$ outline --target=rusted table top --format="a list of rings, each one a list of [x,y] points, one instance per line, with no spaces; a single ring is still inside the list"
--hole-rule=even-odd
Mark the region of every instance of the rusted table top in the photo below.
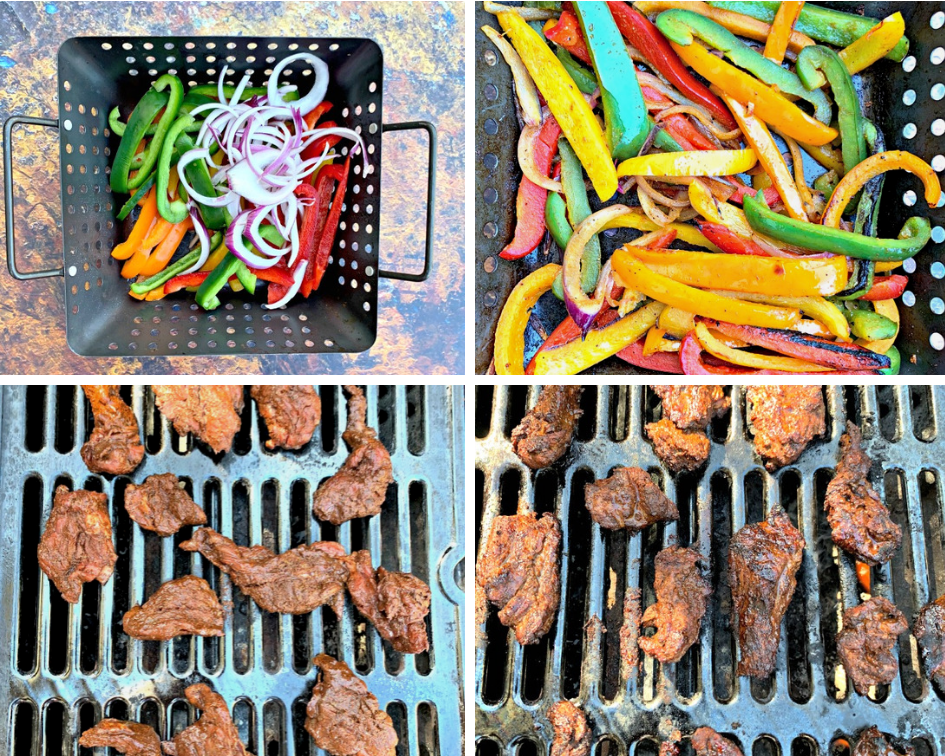
[[[53,2],[0,2],[0,119],[20,115],[55,118],[58,112],[56,55],[61,42],[76,35],[254,35],[365,36],[377,40],[384,52],[384,121],[429,120],[438,127],[439,148],[434,259],[429,281],[421,284],[380,280],[378,338],[373,348],[359,355],[314,355],[93,359],[76,356],[66,345],[63,280],[55,278],[18,282],[0,265],[0,374],[204,374],[223,373],[236,374],[462,374],[464,370],[464,27],[462,2],[75,2],[60,0]],[[16,241],[25,269],[49,267],[62,259],[58,137],[54,130],[22,128],[15,133],[13,182],[16,188]],[[384,186],[379,249],[384,268],[419,271],[423,257],[425,184],[419,177],[426,162],[426,137],[406,132],[385,136],[382,182]]]

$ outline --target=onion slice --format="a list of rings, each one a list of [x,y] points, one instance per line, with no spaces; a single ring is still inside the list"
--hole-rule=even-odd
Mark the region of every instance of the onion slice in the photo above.
[[[273,267],[281,259],[281,255],[273,257],[266,257],[258,254],[247,247],[243,237],[249,217],[253,211],[245,210],[238,215],[228,229],[225,238],[226,247],[236,256],[249,266],[253,268],[262,269]]]
[[[290,302],[298,292],[301,286],[308,263],[308,260],[303,260],[293,274],[293,283],[286,293],[284,297],[272,304],[263,304],[262,307],[268,309],[275,309],[283,307]]]
[[[541,127],[537,125],[524,125],[518,143],[518,161],[524,176],[533,183],[542,188],[560,194],[563,190],[560,181],[556,181],[542,174],[536,166],[534,157],[535,141],[538,137]]]
[[[284,100],[278,86],[279,77],[283,69],[290,64],[298,60],[304,60],[312,66],[315,78],[312,88],[308,93],[293,104],[301,113],[307,114],[323,101],[327,90],[329,78],[329,72],[327,64],[314,54],[307,52],[300,52],[283,59],[273,70],[268,82],[267,92],[270,105],[276,106],[289,107],[288,103]]]
[[[201,245],[200,256],[196,262],[178,275],[186,275],[199,270],[206,262],[211,252],[210,245],[211,240],[209,232],[200,215],[198,208],[191,201],[190,206],[190,216],[192,220],[195,231]]]
[[[537,88],[520,57],[512,45],[491,26],[483,26],[482,30],[498,49],[509,66],[511,70],[515,86],[515,90],[525,123],[536,126],[540,125],[542,120],[540,100]]]

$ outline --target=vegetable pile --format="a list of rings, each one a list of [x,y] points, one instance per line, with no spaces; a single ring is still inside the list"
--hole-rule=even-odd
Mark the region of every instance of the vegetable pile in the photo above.
[[[328,66],[314,54],[303,52],[289,56],[276,65],[265,87],[251,87],[248,72],[236,86],[224,84],[229,69],[224,65],[217,83],[191,87],[186,93],[179,77],[167,73],[154,82],[123,123],[117,106],[109,116],[110,129],[121,139],[109,174],[112,191],[131,195],[117,217],[124,221],[138,204],[141,208],[127,239],[113,248],[112,257],[125,261],[120,275],[131,281],[130,296],[151,301],[182,290],[194,292],[197,305],[208,311],[221,306],[219,295],[225,287],[254,294],[260,281],[268,283],[265,308],[280,308],[299,295],[306,297],[318,289],[328,263],[339,224],[353,153],[360,152],[366,174],[369,166],[361,135],[324,119],[333,106],[324,100],[329,82]],[[312,68],[314,84],[303,97],[293,85],[278,85],[281,72],[294,63]],[[343,138],[355,143],[342,164],[335,147]],[[176,254],[190,231],[193,235],[192,250]]]
[[[563,252],[561,264],[548,264],[521,280],[505,304],[497,325],[493,365],[497,374],[576,374],[614,355],[643,369],[680,374],[873,374],[899,371],[897,300],[909,281],[894,270],[926,246],[932,233],[928,218],[910,217],[895,238],[877,238],[877,222],[885,172],[904,169],[921,179],[929,208],[943,201],[939,179],[931,166],[911,153],[886,149],[882,132],[868,119],[855,75],[884,58],[901,62],[908,50],[904,20],[899,12],[881,21],[798,2],[705,2],[582,0],[575,2],[527,2],[519,8],[486,1],[504,33],[482,27],[511,68],[522,129],[517,153],[523,177],[518,191],[515,232],[499,257],[512,261],[531,255],[549,237]],[[533,308],[542,296],[557,296],[569,313],[525,365],[525,336]],[[633,229],[638,236],[603,261],[598,234],[608,229]],[[824,169],[810,186],[805,177],[804,158]],[[587,192],[594,191],[605,207],[592,214]]]

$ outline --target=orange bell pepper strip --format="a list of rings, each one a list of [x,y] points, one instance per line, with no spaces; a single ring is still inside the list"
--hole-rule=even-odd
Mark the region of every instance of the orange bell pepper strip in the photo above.
[[[494,354],[494,367],[497,375],[524,375],[524,335],[532,309],[542,295],[549,291],[561,269],[558,264],[549,264],[531,273],[516,285],[506,302],[500,315],[496,328]]]
[[[114,258],[120,260],[127,260],[140,248],[141,244],[148,235],[157,217],[157,200],[155,190],[152,188],[130,234],[128,239],[115,247],[111,253]]]
[[[147,277],[155,275],[165,268],[187,232],[193,228],[193,221],[189,216],[179,224],[174,224],[165,238],[146,259],[141,274]]]
[[[804,2],[785,1],[781,3],[772,23],[770,33],[765,44],[763,56],[780,65],[783,61],[793,28],[804,5]]]
[[[905,32],[905,24],[901,13],[897,12],[884,20],[864,35],[839,52],[840,57],[849,72],[853,74],[863,70],[877,61],[885,57],[898,45]]]

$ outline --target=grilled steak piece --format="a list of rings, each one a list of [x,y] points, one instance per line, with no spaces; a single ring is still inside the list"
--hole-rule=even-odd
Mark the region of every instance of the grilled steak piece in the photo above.
[[[908,630],[908,625],[903,615],[893,603],[883,597],[874,597],[863,603],[845,610],[843,617],[843,626],[836,638],[839,657],[857,692],[864,696],[871,685],[890,683],[897,676],[898,666],[892,651],[899,634]]]
[[[642,617],[642,627],[657,627],[656,635],[639,638],[639,646],[646,653],[665,663],[678,662],[693,643],[698,640],[701,621],[706,611],[707,599],[711,592],[711,588],[700,567],[702,556],[694,550],[677,546],[671,546],[660,551],[655,558],[655,587],[657,602],[647,608]]]
[[[126,634],[136,639],[164,641],[183,635],[220,636],[224,634],[224,612],[218,597],[204,579],[192,575],[188,575],[163,584],[144,604],[132,607],[123,617],[123,628]]]
[[[140,439],[138,423],[131,408],[121,399],[118,385],[82,385],[83,390],[91,406],[94,419],[94,427],[89,439],[81,448],[82,459],[91,472],[118,475],[128,474],[135,470],[144,458],[145,451]]]
[[[269,436],[265,446],[269,449],[283,448],[292,450],[301,448],[309,442],[320,421],[321,413],[321,401],[313,386],[299,385],[252,385],[251,390],[251,397],[258,404],[260,414],[265,422]]]
[[[710,441],[703,431],[682,431],[668,419],[664,418],[659,421],[645,425],[646,433],[653,443],[657,455],[663,463],[672,473],[689,472],[697,470],[705,464],[708,459],[710,451]]]
[[[587,724],[586,716],[582,710],[568,701],[562,700],[551,706],[547,713],[548,718],[552,725],[554,734],[550,752],[550,756],[587,756],[590,752],[592,743],[591,732]]]
[[[741,749],[734,743],[721,735],[711,728],[705,726],[697,729],[692,736],[691,742],[697,756],[743,756]]]
[[[184,525],[206,525],[207,517],[203,510],[192,500],[177,477],[170,473],[149,476],[141,485],[130,484],[125,493],[125,507],[130,517],[144,529],[156,532],[163,537],[175,534]]]
[[[197,439],[204,442],[217,454],[230,451],[235,436],[241,425],[240,414],[243,408],[243,386],[203,385],[154,385],[152,389],[158,407],[164,416],[170,420],[179,435],[193,433]]]
[[[560,523],[554,515],[546,513],[539,519],[532,513],[511,516],[497,516],[476,565],[478,618],[484,621],[485,600],[500,608],[498,616],[503,625],[514,628],[518,643],[525,645],[537,643],[548,631],[553,623],[560,599],[560,583],[559,568],[561,533]]]
[[[930,679],[941,687],[945,689],[945,594],[936,600],[923,607],[914,624],[913,632],[922,650],[926,671]]]
[[[320,673],[306,710],[305,728],[314,740],[316,747],[323,749],[333,756],[394,756],[398,740],[390,716],[380,708],[376,697],[370,693],[364,681],[355,675],[345,663],[325,654],[319,654],[314,661]]]
[[[349,572],[347,587],[353,602],[359,611],[373,623],[381,637],[390,642],[394,649],[403,653],[416,654],[427,650],[429,646],[425,619],[430,610],[431,594],[428,585],[413,575],[400,572],[389,572],[382,567],[373,570],[370,551],[362,550],[353,553],[346,559]]]
[[[619,633],[621,663],[628,671],[629,677],[636,676],[639,660],[639,642],[642,607],[642,596],[640,588],[626,587],[623,610],[623,621]]]
[[[252,756],[240,740],[238,731],[231,718],[229,710],[224,699],[203,682],[185,688],[185,695],[189,702],[201,711],[201,717],[196,722],[180,732],[170,741],[163,741],[163,751],[170,756]]]
[[[616,469],[608,478],[585,485],[585,503],[593,518],[601,527],[609,529],[626,529],[637,532],[657,521],[678,519],[678,511],[674,502],[667,498],[645,470],[638,468],[621,467]]]
[[[811,441],[825,432],[825,409],[821,386],[752,386],[747,389],[748,423],[754,434],[754,448],[769,471],[774,471],[797,460],[800,455]]]
[[[746,525],[735,534],[730,545],[729,564],[735,623],[739,640],[740,658],[736,674],[764,678],[774,670],[782,620],[793,595],[796,585],[796,574],[801,563],[805,540],[779,505],[771,509],[765,522]]]
[[[378,514],[384,501],[388,486],[393,482],[392,466],[389,452],[378,439],[375,430],[366,425],[366,400],[362,391],[356,386],[343,386],[348,397],[347,425],[342,437],[351,450],[340,470],[320,485],[314,494],[313,509],[315,517],[337,525],[349,520]]]
[[[334,542],[318,542],[299,546],[277,555],[263,546],[241,547],[228,538],[209,528],[199,528],[191,539],[180,544],[180,548],[189,551],[197,551],[228,575],[242,592],[250,597],[264,610],[278,613],[305,614],[327,603],[340,618],[343,608],[345,587],[348,575],[344,548]]]
[[[663,416],[682,430],[704,430],[713,418],[725,415],[731,407],[730,399],[724,395],[723,386],[705,385],[680,386],[653,385],[649,387],[661,398]]]
[[[911,744],[903,741],[898,748],[893,746],[884,734],[879,731],[877,727],[873,726],[861,731],[853,750],[851,756],[915,756],[915,751]]]
[[[835,476],[828,485],[824,504],[834,543],[872,567],[889,561],[900,545],[902,536],[901,528],[891,520],[889,513],[870,483],[868,477],[871,465],[871,461],[861,448],[861,433],[859,428],[847,421],[847,431],[840,438],[840,459]]]
[[[152,727],[134,722],[108,718],[102,720],[93,727],[85,731],[79,739],[79,744],[85,748],[104,747],[111,747],[128,756],[161,756],[161,742],[159,736]]]
[[[38,562],[42,570],[53,582],[67,602],[78,603],[83,583],[97,580],[104,585],[112,575],[117,558],[112,539],[112,528],[105,494],[83,490],[71,492],[64,486],[58,486],[55,492],[53,506],[38,547]]]
[[[565,454],[570,444],[579,419],[582,414],[579,404],[583,387],[550,385],[542,387],[536,404],[513,431],[511,437],[514,451],[527,466],[537,470],[551,465]]]

